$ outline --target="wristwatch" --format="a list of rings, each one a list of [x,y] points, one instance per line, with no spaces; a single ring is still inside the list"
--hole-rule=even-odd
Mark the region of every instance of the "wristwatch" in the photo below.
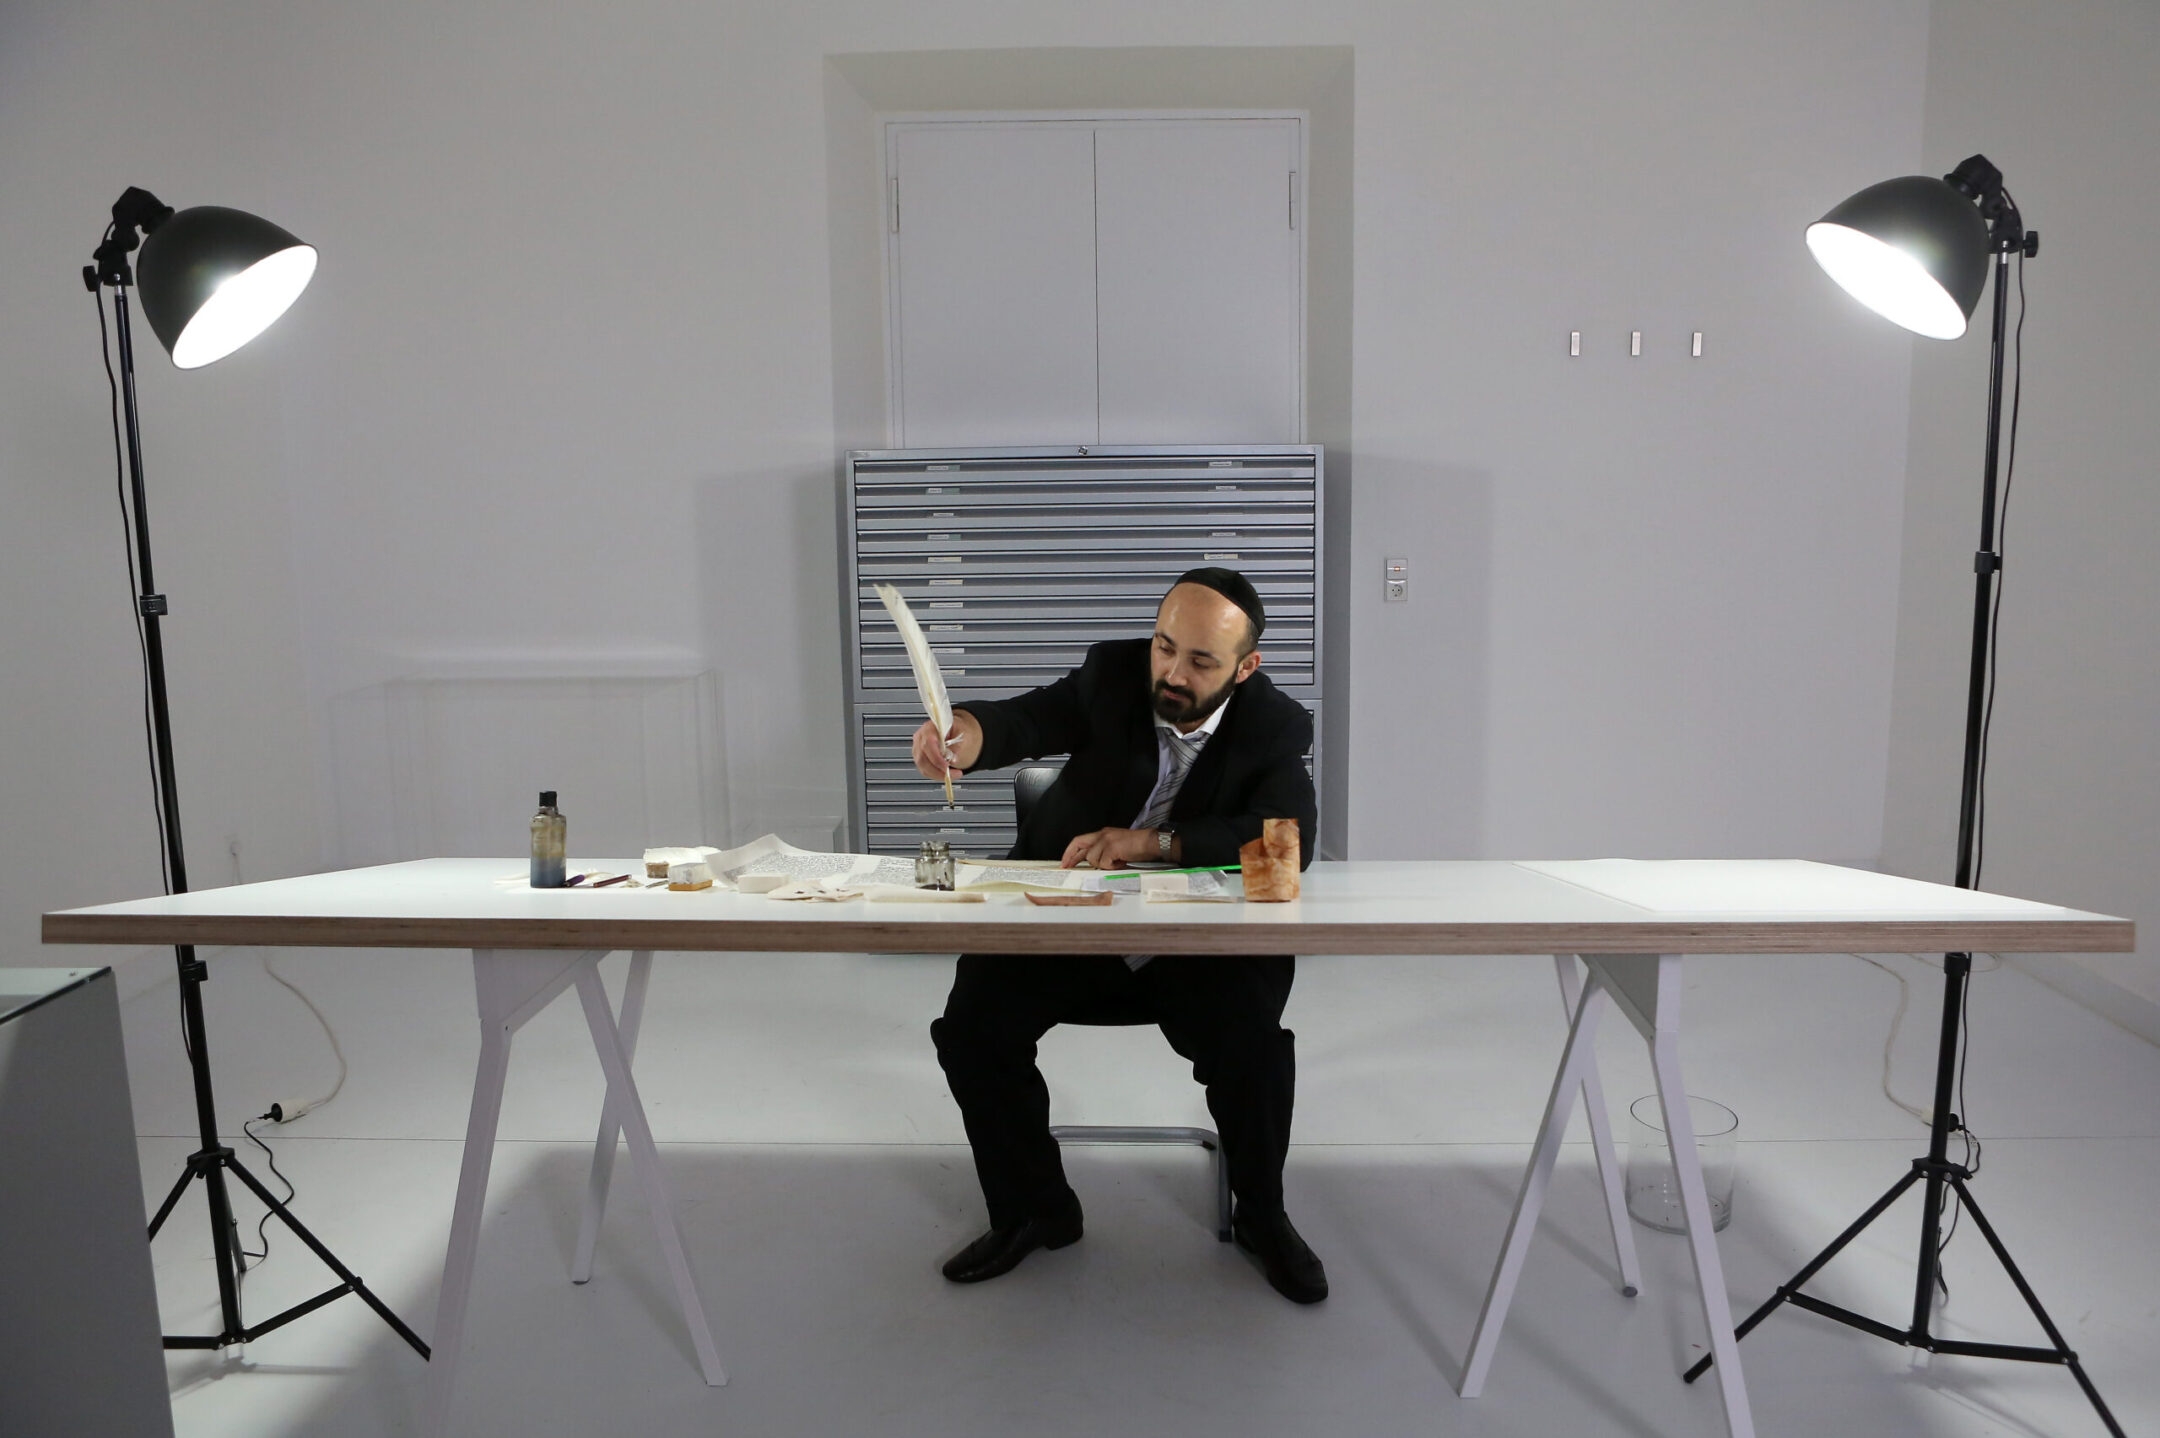
[[[1173,845],[1177,831],[1173,827],[1165,826],[1157,829],[1157,859],[1165,864],[1173,861]]]

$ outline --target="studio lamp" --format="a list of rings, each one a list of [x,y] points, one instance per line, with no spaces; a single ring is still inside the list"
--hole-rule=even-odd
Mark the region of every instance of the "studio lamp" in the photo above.
[[[168,893],[187,892],[161,631],[169,603],[154,581],[139,433],[128,290],[135,287],[152,330],[180,369],[194,369],[231,354],[277,320],[305,289],[316,268],[316,251],[276,225],[243,211],[211,206],[175,211],[141,188],[129,187],[113,206],[111,222],[82,278],[98,299],[102,332],[105,290],[110,289],[119,363],[115,386],[124,416],[131,555],[142,635],[160,830]],[[167,1349],[215,1349],[252,1340],[347,1293],[356,1293],[424,1357],[428,1347],[221,1143],[214,1103],[201,989],[209,973],[190,945],[176,947],[183,1025],[201,1144],[148,1226],[153,1240],[191,1183],[199,1178],[205,1183],[220,1301],[221,1327],[217,1334],[165,1336]],[[243,1321],[239,1288],[245,1265],[225,1177],[231,1173],[342,1281],[336,1286],[250,1327]]]
[[[1990,222],[1981,211],[1990,185],[1999,204],[2008,205],[2000,190],[2000,174],[1978,156],[1949,177],[1906,176],[1872,185],[1844,201],[1806,230],[1807,245],[1824,271],[1863,304],[1906,328],[1929,338],[1954,339],[1962,336],[1985,285],[1991,260]],[[1972,166],[1986,166],[1984,184]]]
[[[2057,1364],[2068,1368],[2112,1435],[2124,1433],[1969,1191],[1974,1166],[1948,1159],[1949,1139],[1967,1131],[1952,1107],[1961,1084],[1959,1055],[1972,955],[1945,954],[1945,986],[1928,1151],[1884,1195],[1735,1330],[1740,1338],[1786,1301],[1886,1339],[1934,1353]],[[2010,260],[2037,256],[2038,234],[2028,231],[1997,167],[1977,154],[1943,177],[1904,176],[1869,186],[1837,205],[1806,230],[1806,243],[1823,270],[1861,303],[1914,333],[1942,340],[1962,337],[1992,272],[1994,287],[1980,541],[1974,560],[1975,584],[1955,876],[1958,888],[1976,887],[1988,714],[1992,691],[1994,617],[2000,574],[1998,483]],[[1953,1197],[1974,1223],[2050,1340],[2047,1347],[1983,1343],[1940,1337],[1933,1332],[1946,1200]],[[1900,1329],[1800,1291],[1803,1285],[1917,1182],[1925,1186],[1914,1302],[1909,1326]],[[1706,1356],[1685,1373],[1691,1382],[1712,1366]],[[2014,462],[2016,419],[2013,404],[2010,453]]]

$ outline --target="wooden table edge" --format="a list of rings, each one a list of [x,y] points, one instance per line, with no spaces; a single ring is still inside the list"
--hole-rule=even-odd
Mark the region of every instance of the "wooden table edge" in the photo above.
[[[1198,924],[1178,929],[1174,942],[1129,924],[996,919],[929,922],[872,918],[804,922],[785,917],[768,920],[493,918],[432,919],[354,916],[148,915],[75,911],[44,914],[41,938],[51,944],[387,948],[940,953],[1124,953],[1154,943],[1164,952],[1340,954],[1658,953],[1705,954],[1956,951],[2094,953],[2135,951],[2135,924],[2119,918],[1957,920],[1953,919],[1793,921],[1738,919],[1604,923],[1304,923],[1275,926]]]

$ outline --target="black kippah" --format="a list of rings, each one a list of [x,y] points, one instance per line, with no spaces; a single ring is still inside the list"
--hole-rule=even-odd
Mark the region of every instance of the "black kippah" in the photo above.
[[[1256,643],[1264,631],[1266,620],[1263,604],[1254,586],[1241,573],[1227,568],[1210,566],[1192,569],[1179,576],[1173,585],[1193,584],[1210,589],[1229,600],[1245,613],[1251,625],[1252,640]]]

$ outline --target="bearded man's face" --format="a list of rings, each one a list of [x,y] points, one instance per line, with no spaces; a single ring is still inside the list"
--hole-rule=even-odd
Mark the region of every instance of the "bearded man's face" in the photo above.
[[[1212,589],[1196,584],[1179,584],[1170,591],[1159,610],[1151,655],[1150,698],[1155,714],[1187,731],[1213,714],[1258,666],[1261,658],[1252,645],[1252,625],[1242,609]]]

